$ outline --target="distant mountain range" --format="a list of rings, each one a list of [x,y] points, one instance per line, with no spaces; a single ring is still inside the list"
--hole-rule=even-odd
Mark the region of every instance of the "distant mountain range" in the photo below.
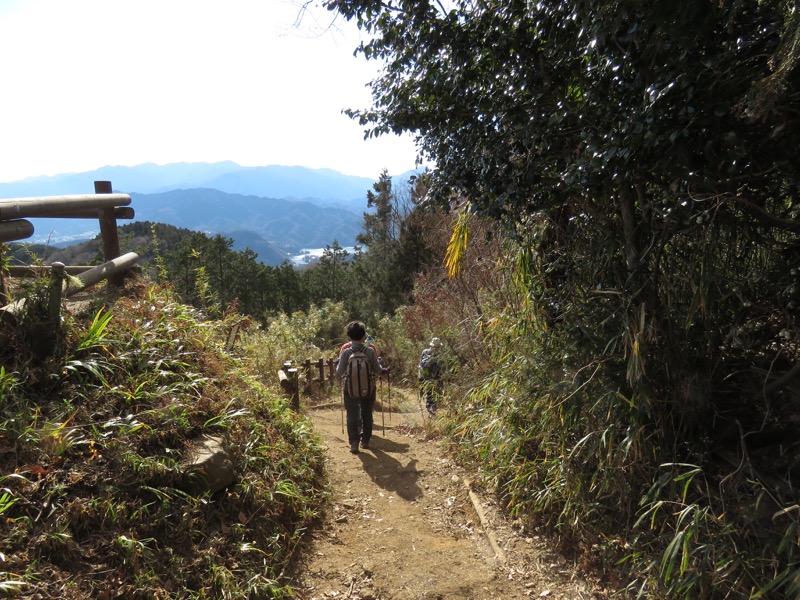
[[[363,177],[345,175],[329,169],[314,169],[296,166],[278,166],[244,167],[230,161],[215,163],[180,163],[161,165],[149,163],[131,167],[110,166],[87,172],[36,177],[0,184],[0,198],[10,198],[94,193],[94,181],[111,181],[114,192],[130,193],[136,221],[152,221],[233,238],[235,249],[249,247],[266,258],[265,262],[274,263],[276,255],[287,256],[303,248],[320,248],[337,241],[343,246],[353,245],[362,225],[363,214],[367,209],[366,195],[376,180]],[[81,219],[34,219],[35,235],[30,241],[62,246],[92,238],[100,230],[97,222]],[[407,181],[413,170],[393,178],[397,184]]]
[[[151,194],[131,193],[132,203],[137,214],[136,220],[152,221],[209,233],[222,233],[229,237],[238,232],[240,237],[246,237],[248,232],[255,234],[285,254],[294,253],[301,248],[324,247],[336,240],[343,246],[352,245],[361,229],[362,214],[366,207],[366,190],[363,210],[358,212],[332,206],[321,206],[308,201],[267,198],[226,193],[213,189],[190,189]]]
[[[282,199],[313,200],[320,205],[340,204],[349,209],[364,208],[366,192],[377,179],[362,177],[345,175],[331,169],[314,169],[298,166],[272,166],[245,167],[229,161],[214,163],[176,163],[164,165],[149,163],[136,166],[109,166],[86,172],[33,177],[13,182],[0,183],[1,198],[93,193],[95,180],[111,181],[114,191],[126,193],[156,193],[179,189],[208,188],[230,193]]]

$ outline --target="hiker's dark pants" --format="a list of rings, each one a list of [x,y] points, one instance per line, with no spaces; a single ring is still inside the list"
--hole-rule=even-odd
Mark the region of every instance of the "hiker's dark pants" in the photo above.
[[[430,415],[434,415],[437,408],[437,400],[441,393],[439,381],[428,379],[420,381],[420,392],[425,401],[425,405],[427,410]]]
[[[368,399],[363,400],[355,399],[345,396],[344,401],[346,412],[346,421],[347,425],[348,441],[351,445],[360,441],[365,442],[369,442],[372,434],[373,426],[373,411],[375,400],[375,394]]]

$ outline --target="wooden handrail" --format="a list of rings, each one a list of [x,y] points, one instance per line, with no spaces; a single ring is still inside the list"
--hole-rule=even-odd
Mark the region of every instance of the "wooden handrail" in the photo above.
[[[133,209],[128,207],[131,202],[130,194],[114,193],[110,181],[94,181],[95,194],[85,194],[0,199],[0,243],[24,239],[34,234],[33,224],[23,219],[27,217],[60,218],[97,218],[99,222],[106,265],[99,270],[93,269],[89,271],[99,275],[99,279],[108,278],[111,285],[121,285],[125,270],[135,262],[127,255],[121,257],[116,219],[132,219],[134,215]],[[4,272],[0,271],[0,304],[9,302],[8,288]]]
[[[0,243],[28,238],[33,234],[34,228],[31,222],[23,219],[12,219],[14,220],[0,221]]]
[[[74,280],[69,281],[65,293],[66,296],[70,296],[85,288],[93,285],[106,278],[112,279],[127,270],[138,261],[139,256],[133,252],[129,252],[88,270],[76,276]]]
[[[52,214],[62,214],[66,212],[72,212],[126,206],[132,201],[128,194],[86,194],[84,195],[72,195],[20,198],[0,199],[0,220],[5,220],[29,217],[48,217]]]
[[[86,219],[100,219],[103,209],[78,210],[70,212],[53,212],[46,215],[47,218]],[[114,207],[114,217],[117,219],[133,219],[135,215],[135,210],[131,207]]]
[[[8,275],[15,278],[44,276],[49,275],[52,269],[51,265],[10,265],[7,269]],[[98,265],[68,265],[64,267],[64,272],[69,275],[75,276],[94,268]]]

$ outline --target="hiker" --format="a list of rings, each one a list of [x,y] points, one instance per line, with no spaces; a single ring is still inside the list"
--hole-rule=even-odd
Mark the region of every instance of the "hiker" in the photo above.
[[[343,391],[347,425],[348,441],[352,453],[359,453],[359,441],[363,449],[368,449],[373,427],[373,410],[376,397],[375,376],[389,372],[379,364],[377,350],[373,344],[365,342],[366,332],[364,324],[359,321],[352,321],[346,325],[346,332],[350,341],[340,348],[336,373],[343,383]]]
[[[431,416],[434,416],[437,408],[437,398],[441,396],[441,359],[439,355],[439,350],[441,346],[441,341],[438,337],[434,337],[423,351],[421,355],[418,370],[418,374],[421,396],[425,398],[425,405],[428,412]]]

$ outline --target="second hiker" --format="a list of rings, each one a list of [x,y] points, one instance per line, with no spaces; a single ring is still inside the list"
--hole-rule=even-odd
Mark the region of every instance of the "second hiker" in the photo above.
[[[423,350],[418,367],[418,374],[420,389],[420,395],[425,401],[425,405],[428,412],[431,416],[435,415],[439,398],[441,397],[442,390],[441,381],[441,369],[439,353],[441,346],[441,340],[437,337],[433,337],[428,347]]]

